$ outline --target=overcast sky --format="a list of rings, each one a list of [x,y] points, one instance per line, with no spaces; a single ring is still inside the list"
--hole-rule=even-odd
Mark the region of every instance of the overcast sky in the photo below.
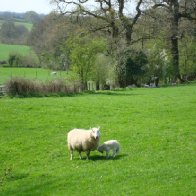
[[[6,11],[19,12],[34,11],[38,13],[48,14],[49,13],[53,10],[54,7],[51,6],[49,2],[51,0],[0,0],[0,11]]]

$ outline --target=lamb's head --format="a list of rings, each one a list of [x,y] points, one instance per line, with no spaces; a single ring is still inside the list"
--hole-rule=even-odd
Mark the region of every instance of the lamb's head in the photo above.
[[[100,127],[96,128],[91,128],[91,137],[96,138],[94,139],[99,139],[100,137]]]
[[[103,147],[103,145],[102,145],[98,147],[97,150],[102,153],[104,152]]]

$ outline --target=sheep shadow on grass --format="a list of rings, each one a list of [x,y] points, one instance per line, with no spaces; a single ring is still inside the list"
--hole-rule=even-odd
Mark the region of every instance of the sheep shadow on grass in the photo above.
[[[111,156],[107,158],[106,157],[105,155],[96,155],[92,156],[94,155],[90,156],[89,160],[96,161],[102,160],[105,161],[111,161],[112,160],[113,161],[122,159],[124,157],[128,156],[128,154],[119,154],[118,156],[117,154],[115,158],[114,158]]]

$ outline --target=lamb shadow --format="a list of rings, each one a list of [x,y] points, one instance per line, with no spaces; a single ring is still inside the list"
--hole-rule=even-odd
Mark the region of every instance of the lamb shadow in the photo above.
[[[128,156],[128,154],[120,154],[115,156],[117,157],[113,158],[111,156],[108,158],[106,158],[105,154],[103,155],[98,155],[90,156],[90,160],[95,161],[103,160],[104,161],[113,161],[121,159],[124,157]]]

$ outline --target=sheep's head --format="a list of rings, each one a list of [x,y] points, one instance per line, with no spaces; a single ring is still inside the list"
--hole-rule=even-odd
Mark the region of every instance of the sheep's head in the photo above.
[[[99,139],[100,137],[100,127],[96,128],[91,128],[91,136],[95,138],[95,139]]]

